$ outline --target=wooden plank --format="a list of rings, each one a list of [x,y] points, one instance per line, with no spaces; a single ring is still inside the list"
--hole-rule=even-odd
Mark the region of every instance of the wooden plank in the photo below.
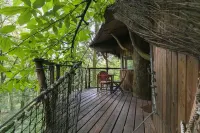
[[[145,132],[143,133],[155,133],[155,129],[153,124],[153,120],[152,122],[151,118],[152,117],[148,118],[144,124],[145,128]],[[147,101],[143,101],[143,107],[146,106],[146,107],[149,106],[148,108],[152,105],[148,103],[150,102]],[[144,119],[146,119],[148,117],[149,113],[144,110],[143,111]]]
[[[166,50],[164,49],[162,49],[162,76],[159,78],[162,78],[162,89],[161,87],[162,95],[162,122],[163,120],[166,124],[166,116],[167,118],[166,114],[166,110],[167,106],[166,107],[167,102],[166,97],[167,93],[166,92],[166,77],[167,79],[166,74]],[[163,132],[161,133],[169,133],[166,131],[168,127],[166,127],[166,126],[163,122],[162,130]]]
[[[136,104],[136,98],[134,97],[133,96],[131,102],[130,107],[128,113],[128,114],[124,128],[124,129],[123,133],[132,133],[132,132],[134,128],[135,118]]]
[[[120,94],[116,95],[113,93],[114,94],[104,99],[103,100],[103,101],[96,105],[98,106],[95,106],[91,111],[90,109],[88,113],[88,110],[86,111],[87,113],[86,115],[84,110],[80,115],[79,113],[79,119],[77,129],[79,130],[82,126],[86,125],[84,124],[88,122],[87,121],[91,119],[95,114],[97,112],[111,99],[114,97],[116,97]]]
[[[165,127],[167,133],[168,132],[169,132],[171,128],[171,113],[172,99],[171,101],[172,97],[172,89],[171,91],[172,85],[172,79],[171,81],[172,75],[172,52],[169,50],[167,50],[166,65],[166,121],[167,127]]]
[[[186,92],[187,96],[186,111],[186,121],[189,121],[190,116],[192,107],[193,107],[193,104],[196,93],[198,74],[198,60],[195,58],[191,56],[187,56],[187,94]]]
[[[92,104],[94,102],[98,100],[104,96],[108,96],[111,94],[105,93],[104,93],[100,95],[99,94],[97,95],[92,95],[87,98],[83,100],[81,100],[81,105],[79,106],[83,107],[89,105],[87,104]]]
[[[158,93],[158,82],[157,81],[159,72],[158,71],[158,66],[157,68],[158,64],[158,56],[159,58],[158,53],[158,48],[154,46],[154,71],[156,72],[155,75],[156,82],[154,83],[157,87],[156,89],[155,87],[155,91],[157,95]],[[157,133],[159,129],[158,127],[159,127],[158,123],[158,119],[157,115],[154,115],[153,119],[154,121],[154,123]],[[156,102],[157,109],[158,111],[158,106],[159,102],[158,104],[159,100],[158,102],[158,96],[156,98]]]
[[[171,114],[171,127],[172,133],[176,133],[178,129],[179,125],[178,124],[178,57],[176,52],[172,52],[172,79],[171,77],[172,81],[172,90],[171,88],[172,94],[171,92],[172,98]]]
[[[100,132],[101,133],[108,133],[112,132],[112,130],[115,124],[115,122],[117,119],[124,105],[127,98],[127,95],[125,95],[115,109],[110,117],[107,121],[106,123]]]
[[[159,60],[158,52],[158,48],[156,48],[155,62],[156,64],[155,65],[155,69],[156,75],[155,76],[156,80],[155,84],[157,87],[155,90],[156,94],[158,94],[158,88],[159,90],[158,86],[159,87],[157,80],[160,80],[158,79],[159,77],[159,71],[158,70],[159,62],[158,58]],[[158,131],[159,133],[159,120],[157,115],[155,115],[156,124],[155,125],[157,133]],[[158,112],[159,102],[158,97],[160,96],[157,96],[156,98],[157,110]]]
[[[181,121],[185,122],[186,120],[185,116],[186,112],[185,113],[186,103],[186,55],[182,54],[178,54],[178,125]],[[180,132],[180,128],[178,128],[178,132]]]
[[[89,112],[94,109],[94,108],[100,104],[103,104],[105,101],[105,99],[109,99],[113,96],[115,95],[113,94],[111,95],[105,95],[99,98],[95,101],[91,103],[90,103],[85,106],[81,108],[80,109],[81,114],[80,112],[79,116],[79,120],[83,117]]]
[[[101,117],[113,103],[114,106],[117,104],[121,97],[118,95],[117,96],[112,98],[99,110],[95,114],[89,121],[88,120],[86,124],[85,122],[85,125],[78,130],[78,133],[88,133],[95,123],[98,122],[98,121]]]
[[[130,107],[131,99],[131,97],[133,96],[129,95],[123,108],[119,116],[119,118],[118,118],[114,128],[112,132],[115,133],[122,133],[124,129],[124,127],[128,113],[129,107]]]
[[[110,117],[113,112],[116,108],[120,102],[123,96],[122,96],[116,100],[115,101],[103,115],[100,119],[92,128],[89,132],[92,133],[99,133],[105,124],[106,122]]]
[[[157,103],[158,107],[157,105],[157,110],[159,117],[156,118],[158,118],[157,129],[158,127],[158,132],[161,133],[162,133],[162,120],[161,122],[162,116],[162,50],[161,48],[157,48],[157,82],[156,80],[157,84],[157,100],[158,98]]]
[[[143,120],[143,113],[141,107],[142,107],[142,103],[143,101],[139,99],[137,99],[136,115],[135,118],[135,129],[134,130],[138,127]],[[136,131],[136,133],[144,133],[144,124],[142,124]]]

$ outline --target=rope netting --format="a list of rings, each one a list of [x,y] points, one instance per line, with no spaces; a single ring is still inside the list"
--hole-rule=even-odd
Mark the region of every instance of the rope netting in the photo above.
[[[141,0],[117,0],[115,5],[107,8],[113,11],[115,19],[123,22],[131,31],[136,33],[143,38],[148,42],[154,45],[185,53],[188,53],[196,56],[200,56],[200,22],[199,24],[200,16],[199,12],[200,8],[200,1],[192,0],[188,1],[188,0]]]
[[[40,95],[33,100],[22,109],[6,122],[0,126],[0,133],[35,133],[39,132],[58,133],[75,133],[76,131],[78,116],[80,106],[81,96],[81,90],[85,87],[83,79],[84,71],[85,69],[81,68],[81,63],[76,63],[73,67],[54,83],[48,86],[47,90],[42,91]]]

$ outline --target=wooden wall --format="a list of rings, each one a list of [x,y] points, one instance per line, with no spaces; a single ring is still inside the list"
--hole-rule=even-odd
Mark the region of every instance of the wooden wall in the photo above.
[[[196,87],[198,75],[199,67],[199,61],[195,58],[191,56],[185,55],[180,53],[172,52],[172,51],[156,47],[153,48],[154,58],[154,70],[156,73],[156,81],[155,85],[157,86],[156,90],[157,96],[156,98],[158,114],[153,116],[153,120],[157,133],[175,133],[180,132],[180,121],[188,122],[192,107],[196,91]]]
[[[124,69],[120,70],[120,75],[121,79],[120,77],[121,81],[124,77],[125,78],[121,85],[121,89],[122,88],[127,91],[133,91],[133,78],[134,70],[129,70],[125,69],[123,70]]]

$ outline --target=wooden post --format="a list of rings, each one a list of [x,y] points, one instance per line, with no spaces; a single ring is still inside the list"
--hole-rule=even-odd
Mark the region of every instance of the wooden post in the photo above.
[[[125,69],[127,69],[127,59],[128,58],[124,59],[125,65]]]
[[[53,84],[54,82],[54,65],[52,63],[49,67],[50,73],[50,84]]]
[[[57,81],[60,77],[60,65],[56,65],[56,79]]]
[[[122,55],[121,56],[121,68],[124,69],[124,59]]]
[[[43,65],[43,61],[45,60],[41,59],[34,59],[34,60],[36,67],[36,71],[38,79],[40,86],[40,92],[45,91],[47,88],[47,86],[45,74]],[[48,96],[45,100],[44,98],[42,99],[41,99],[44,105],[45,112],[46,128],[47,132],[51,132],[52,127],[50,126],[52,126],[51,123],[51,111],[50,104]]]
[[[85,69],[85,88],[88,88],[87,83],[87,73],[88,69]]]
[[[88,88],[90,88],[91,76],[90,78],[91,74],[90,72],[91,72],[89,67],[88,71],[89,69],[89,77]]]
[[[47,89],[47,86],[45,74],[43,67],[43,61],[45,60],[41,59],[34,59],[34,60],[36,67],[36,71],[39,83],[40,87],[40,91],[43,91]]]
[[[108,56],[106,51],[106,67],[107,69],[106,70],[108,74],[108,66],[109,68],[108,63]]]

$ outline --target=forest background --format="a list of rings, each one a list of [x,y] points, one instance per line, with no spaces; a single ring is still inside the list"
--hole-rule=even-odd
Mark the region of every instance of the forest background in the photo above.
[[[104,21],[103,15],[106,7],[114,2],[114,0],[0,0],[0,124],[1,124],[19,110],[25,106],[28,102],[39,94],[39,88],[37,78],[36,79],[35,66],[33,60],[35,58],[43,58],[56,63],[64,63],[67,61],[83,61],[83,67],[106,67],[105,60],[101,54],[89,48],[90,44],[101,25]],[[109,67],[119,67],[120,63],[119,59],[111,55],[108,56]],[[93,71],[93,76],[94,78],[97,72]]]

